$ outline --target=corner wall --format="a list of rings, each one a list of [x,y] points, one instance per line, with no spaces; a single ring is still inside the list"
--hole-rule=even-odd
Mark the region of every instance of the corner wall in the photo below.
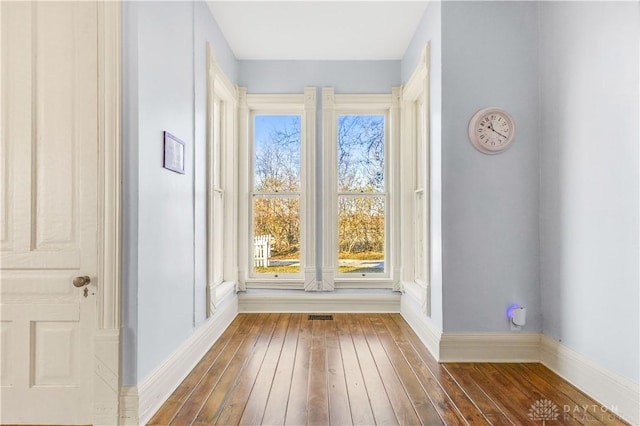
[[[639,348],[640,325],[639,308],[639,146],[640,5],[636,2],[542,2],[540,8],[541,78],[540,82],[541,104],[541,283],[545,334],[606,368],[635,382],[640,383]]]
[[[538,8],[538,2],[521,2],[463,1],[442,3],[442,189],[443,331],[449,333],[512,332],[505,313],[508,306],[517,303],[527,308],[527,323],[523,331],[529,333],[541,332],[542,326],[539,284],[539,181]],[[500,106],[512,114],[516,123],[516,137],[511,147],[498,155],[487,155],[479,152],[470,143],[467,134],[469,120],[477,110],[491,106]]]
[[[433,322],[423,318],[416,330],[434,354],[465,355],[480,360],[469,348],[496,352],[490,342],[500,336],[524,349],[527,339],[544,334],[540,347],[529,345],[533,351],[541,350],[541,361],[605,404],[617,405],[636,423],[639,367],[640,238],[639,229],[640,7],[637,2],[431,2],[402,63],[402,80],[406,82],[419,55],[419,47],[432,40],[432,104],[442,99],[441,121],[432,118],[432,138],[442,149],[442,245],[443,249],[442,306],[444,316],[441,330],[432,329]],[[513,113],[517,122],[516,142],[508,151],[496,156],[485,156],[472,148],[466,134],[468,120],[478,108],[491,105],[503,106]],[[503,311],[512,302],[528,307],[526,333],[511,332]],[[428,30],[441,27],[442,91],[434,80],[437,70],[433,55],[436,35]],[[403,296],[403,311],[417,319],[416,310],[407,308],[407,297]],[[442,139],[433,138],[433,126],[442,123]],[[439,302],[434,292],[433,307]]]

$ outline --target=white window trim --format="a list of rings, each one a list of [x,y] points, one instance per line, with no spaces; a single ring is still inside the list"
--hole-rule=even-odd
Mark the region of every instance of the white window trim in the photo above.
[[[239,176],[241,192],[239,203],[239,220],[242,225],[238,233],[240,244],[239,249],[238,290],[243,291],[250,288],[291,289],[316,289],[315,215],[316,157],[316,88],[306,87],[303,94],[247,94],[246,88],[239,88],[239,122],[240,158]],[[297,274],[279,274],[278,278],[265,274],[252,274],[253,261],[252,254],[252,204],[253,141],[252,136],[253,117],[257,114],[299,114],[301,118],[301,164],[300,217],[301,272]]]
[[[236,290],[237,274],[237,256],[223,255],[222,276],[222,282],[214,282],[214,256],[222,256],[214,251],[218,234],[214,232],[214,200],[216,195],[220,195],[223,201],[224,233],[222,237],[222,243],[223,253],[236,253],[237,211],[237,189],[236,164],[238,154],[236,144],[237,112],[237,91],[235,86],[226,76],[215,59],[215,54],[212,45],[208,43],[207,48],[207,232],[207,317],[212,316],[220,303],[230,294]],[[214,132],[219,132],[220,158],[214,158]],[[219,161],[220,173],[220,182],[214,188],[214,161]],[[220,123],[214,123],[214,103],[218,99],[220,103]],[[214,129],[215,125],[219,125],[219,130]]]
[[[399,256],[398,243],[399,193],[398,164],[399,154],[398,144],[400,133],[400,88],[393,88],[391,94],[340,94],[336,95],[333,88],[324,88],[322,92],[323,110],[323,137],[324,141],[323,182],[323,227],[325,238],[323,242],[322,290],[331,291],[337,288],[380,288],[399,289]],[[368,277],[350,277],[346,274],[338,274],[338,244],[337,207],[338,203],[336,163],[337,165],[337,122],[336,117],[340,114],[384,114],[386,118],[385,131],[387,139],[386,144],[385,184],[386,188],[385,215],[387,215],[385,232],[386,272],[373,274]]]
[[[417,301],[425,315],[429,317],[431,313],[430,258],[430,138],[430,94],[429,90],[430,70],[430,45],[426,44],[423,49],[421,59],[411,77],[402,89],[402,126],[401,161],[402,165],[401,182],[401,193],[402,201],[400,231],[402,243],[400,247],[401,271],[400,275],[402,291]],[[424,256],[423,272],[424,280],[417,279],[415,266],[416,252],[416,202],[418,192],[422,192],[422,206],[424,226],[422,239]],[[416,143],[423,143],[422,150],[426,156],[424,169],[416,170]],[[424,124],[422,129],[417,129],[418,124],[416,102],[422,102],[424,106],[423,115]],[[419,171],[423,173],[421,189],[416,187],[416,175]],[[419,135],[420,130],[425,135]]]

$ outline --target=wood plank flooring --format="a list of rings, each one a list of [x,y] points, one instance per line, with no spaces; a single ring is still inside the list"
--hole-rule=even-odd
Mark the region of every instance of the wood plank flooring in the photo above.
[[[399,314],[335,314],[333,320],[309,320],[307,314],[277,314],[240,314],[150,421],[149,425],[200,425],[204,424],[241,425],[373,425],[490,425],[551,424],[621,425],[626,424],[541,364],[473,364],[436,362]]]

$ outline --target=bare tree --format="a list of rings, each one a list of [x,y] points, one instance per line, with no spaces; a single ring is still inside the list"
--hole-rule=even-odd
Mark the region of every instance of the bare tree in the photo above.
[[[341,195],[338,200],[338,223],[339,251],[341,256],[368,253],[379,253],[384,251],[384,218],[385,212],[384,197],[374,195],[384,192],[385,131],[384,126],[384,115],[340,115],[338,121],[338,190],[343,193],[362,193],[361,198],[350,195]]]
[[[292,119],[291,123],[278,127],[274,127],[263,140],[256,144],[254,170],[254,188],[256,193],[269,193],[271,196],[264,196],[256,195],[254,202],[254,230],[256,235],[270,235],[274,238],[273,243],[273,252],[275,256],[295,253],[299,251],[300,237],[300,217],[299,204],[300,178],[300,130],[299,121]],[[283,194],[274,197],[273,193]]]

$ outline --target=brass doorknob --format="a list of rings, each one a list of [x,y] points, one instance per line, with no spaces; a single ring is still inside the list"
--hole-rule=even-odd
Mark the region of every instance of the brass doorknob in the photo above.
[[[79,276],[73,279],[73,285],[78,288],[88,285],[91,281],[91,278],[88,276]]]

